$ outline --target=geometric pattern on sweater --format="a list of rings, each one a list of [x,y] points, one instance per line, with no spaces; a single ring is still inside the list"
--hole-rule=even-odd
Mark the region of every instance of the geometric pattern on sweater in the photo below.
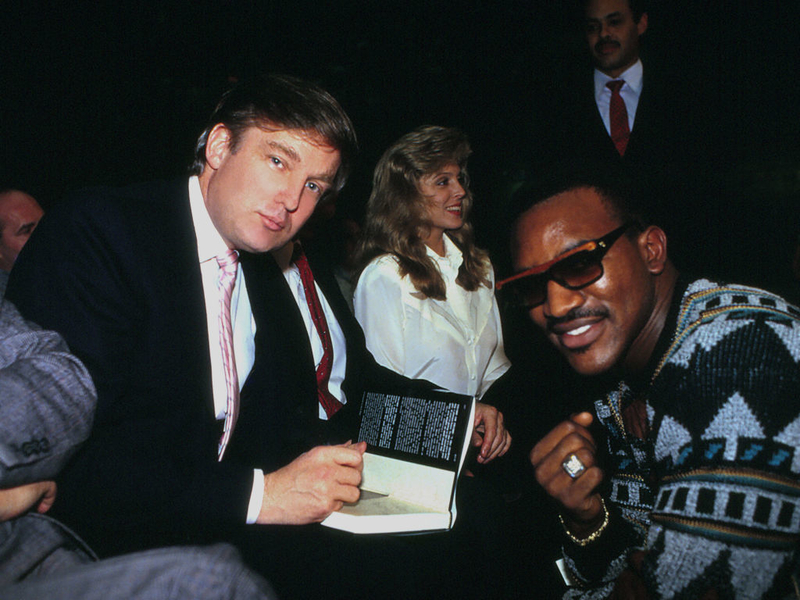
[[[643,541],[650,526],[650,514],[653,508],[655,497],[651,482],[651,460],[648,454],[648,442],[626,432],[622,416],[622,407],[630,395],[630,391],[623,381],[615,392],[611,392],[606,398],[595,402],[595,410],[598,418],[608,431],[611,465],[609,476],[611,487],[609,499],[619,510],[628,524],[636,530]]]
[[[664,557],[669,556],[663,549],[668,547],[681,549],[667,560],[660,560],[650,578],[651,587],[657,590],[655,597],[663,598],[674,597],[693,599],[700,597],[711,587],[717,591],[719,598],[762,598],[769,592],[773,579],[782,574],[788,579],[787,566],[784,553],[763,549],[742,548],[711,540],[699,544],[695,537],[663,528],[655,523],[650,533],[648,548],[649,553]]]
[[[796,363],[800,360],[800,347],[797,336],[797,327],[800,320],[800,309],[790,304],[781,297],[759,289],[735,285],[721,287],[706,280],[697,280],[688,287],[684,296],[675,332],[670,347],[653,376],[657,377],[664,364],[670,362],[687,366],[698,345],[709,351],[723,338],[734,330],[751,325],[761,316],[783,341],[786,351],[790,353]],[[713,327],[706,326],[713,322]]]
[[[653,521],[670,525],[671,529],[701,535],[706,538],[747,546],[790,550],[795,546],[800,528],[800,484],[795,481],[770,476],[758,471],[723,469],[683,473],[672,480],[668,477],[661,481],[658,499],[654,508]]]
[[[712,588],[722,597],[758,598],[788,590],[789,573],[796,568],[796,553],[800,533],[800,311],[775,294],[743,286],[720,286],[704,279],[692,282],[673,309],[659,346],[667,348],[656,367],[646,390],[636,390],[646,403],[649,434],[644,441],[626,431],[621,412],[633,399],[633,392],[625,382],[594,405],[599,420],[606,429],[611,462],[608,477],[612,488],[607,499],[623,517],[600,538],[616,536],[615,530],[634,532],[637,540],[622,553],[647,548],[642,574],[653,597],[695,597]],[[619,575],[619,561],[613,556],[604,557],[608,568],[601,579],[593,582],[595,592]],[[581,552],[565,547],[565,553],[573,555],[575,572],[582,578]]]

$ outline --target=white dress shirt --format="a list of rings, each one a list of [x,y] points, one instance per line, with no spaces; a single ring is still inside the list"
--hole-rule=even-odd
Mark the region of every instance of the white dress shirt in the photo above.
[[[426,379],[450,391],[480,397],[511,365],[505,354],[498,307],[494,294],[494,272],[490,269],[491,289],[483,286],[470,293],[455,282],[459,268],[463,260],[461,252],[445,234],[445,256],[441,257],[428,248],[428,254],[436,263],[445,281],[447,299],[443,301],[427,298],[415,288],[409,277],[400,277],[397,260],[391,255],[382,255],[373,260],[360,275],[354,297],[355,314],[364,331],[368,348],[379,363],[408,377]]]
[[[219,268],[216,257],[229,249],[213,224],[207,211],[197,177],[190,177],[189,182],[190,207],[196,236],[206,311],[212,382],[212,390],[215,415],[218,420],[225,420],[227,408],[227,393],[218,326],[220,303],[217,281]],[[254,342],[256,327],[242,270],[239,266],[231,299],[231,318],[234,352],[240,391],[246,380],[255,361],[255,349]],[[247,523],[254,523],[260,510],[263,498],[263,471],[255,468],[253,487],[246,517]],[[234,428],[233,436],[237,435]]]
[[[624,80],[624,84],[620,89],[620,94],[625,104],[628,117],[629,130],[633,131],[635,117],[642,89],[643,67],[640,59],[616,78],[612,78],[595,68],[594,74],[595,98],[597,106],[606,129],[610,136],[610,104],[612,93],[606,85],[610,80]]]

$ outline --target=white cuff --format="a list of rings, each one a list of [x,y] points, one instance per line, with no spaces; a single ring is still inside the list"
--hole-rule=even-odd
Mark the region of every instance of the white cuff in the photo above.
[[[262,506],[264,493],[264,475],[262,469],[254,469],[254,480],[247,512],[246,521],[247,524],[253,524],[256,522]]]

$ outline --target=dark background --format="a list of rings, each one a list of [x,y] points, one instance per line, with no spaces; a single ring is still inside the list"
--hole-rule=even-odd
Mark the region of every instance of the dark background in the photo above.
[[[547,95],[564,72],[587,67],[582,38],[564,0],[425,2],[319,1],[265,2],[237,0],[196,0],[192,2],[5,2],[0,42],[0,124],[2,184],[28,189],[47,208],[67,191],[93,184],[116,184],[181,175],[190,161],[193,143],[219,95],[232,80],[259,71],[287,72],[315,80],[336,95],[353,119],[362,145],[360,164],[339,202],[340,210],[358,213],[369,193],[372,168],[385,147],[418,124],[431,123],[463,127],[475,147],[471,167],[478,202],[474,219],[480,242],[499,254],[506,238],[498,217],[511,187],[531,170],[526,158],[537,145],[536,133],[519,136],[531,123],[548,124],[547,115],[540,114],[537,99]],[[687,85],[686,102],[704,98],[719,126],[720,159],[708,168],[708,177],[718,181],[713,193],[731,197],[727,216],[698,210],[687,219],[731,219],[731,266],[743,260],[756,283],[773,284],[785,291],[796,285],[789,269],[798,229],[796,208],[800,194],[800,51],[800,3],[795,1],[677,0],[651,3],[644,53],[646,68],[666,69],[678,85]]]
[[[461,127],[470,135],[474,151],[470,166],[477,201],[473,220],[480,241],[501,264],[507,238],[501,217],[511,190],[524,178],[538,175],[529,157],[548,153],[537,132],[556,126],[542,111],[545,100],[567,73],[589,68],[580,29],[575,27],[567,0],[353,1],[312,1],[198,0],[182,2],[53,2],[4,0],[0,31],[0,184],[29,190],[46,209],[67,192],[89,185],[125,183],[184,175],[192,155],[194,142],[221,93],[235,79],[261,71],[285,72],[313,79],[335,95],[353,119],[363,147],[358,166],[338,202],[338,211],[359,215],[369,193],[372,168],[385,147],[410,129],[426,123]],[[791,265],[800,229],[800,50],[800,3],[795,0],[666,0],[651,3],[643,57],[646,69],[658,69],[686,90],[686,103],[702,103],[715,130],[710,161],[693,169],[700,192],[689,201],[682,199],[687,224],[716,230],[708,264],[724,265],[731,278],[773,288],[797,300],[800,293]],[[546,541],[559,539],[557,531],[527,529],[557,523],[554,518],[529,519],[529,505],[507,506],[514,533],[509,568],[523,598],[534,589],[545,598],[552,555]],[[528,321],[506,321],[506,348],[523,367],[549,374],[554,382],[567,381],[565,367],[526,345]],[[525,427],[515,429],[515,447],[525,451],[536,434]],[[538,418],[541,404],[526,404],[534,414],[526,423]],[[539,397],[563,398],[554,390]]]

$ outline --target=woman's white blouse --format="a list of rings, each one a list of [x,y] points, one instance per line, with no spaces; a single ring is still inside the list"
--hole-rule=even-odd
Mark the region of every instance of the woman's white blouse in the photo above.
[[[408,277],[400,277],[397,260],[391,255],[383,255],[370,262],[359,277],[354,297],[355,314],[365,333],[368,348],[379,363],[408,377],[426,379],[450,391],[480,397],[511,365],[504,352],[499,312],[494,293],[494,273],[490,270],[491,289],[481,285],[476,291],[468,292],[455,282],[462,260],[462,253],[445,234],[446,255],[442,258],[428,248],[428,253],[436,262],[445,280],[447,299],[443,301],[427,298],[417,291]]]

